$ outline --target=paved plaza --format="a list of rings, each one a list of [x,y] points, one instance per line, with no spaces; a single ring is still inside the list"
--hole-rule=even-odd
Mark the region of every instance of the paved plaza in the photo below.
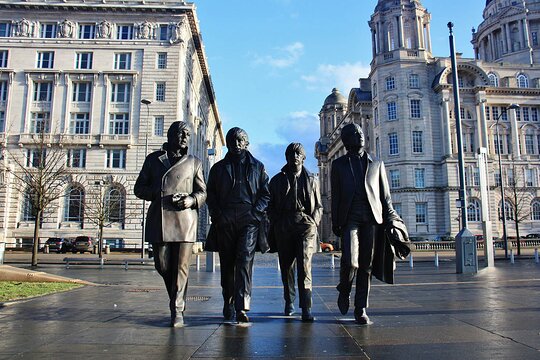
[[[214,359],[258,358],[263,359],[298,358],[363,359],[540,359],[540,266],[530,258],[517,260],[515,264],[502,260],[496,261],[496,268],[473,274],[455,274],[455,264],[452,260],[441,261],[438,269],[429,261],[417,262],[412,269],[407,262],[398,263],[396,285],[391,286],[375,281],[371,294],[371,306],[368,312],[374,324],[370,326],[356,326],[351,311],[346,317],[340,314],[336,303],[339,268],[331,269],[328,254],[317,254],[314,261],[314,323],[301,323],[299,314],[289,319],[282,315],[283,307],[281,280],[276,267],[276,255],[258,253],[254,275],[254,285],[250,325],[239,325],[222,323],[222,303],[219,272],[196,271],[193,265],[190,277],[185,328],[169,329],[168,298],[160,277],[151,266],[131,266],[127,271],[121,266],[75,266],[68,269],[59,264],[43,264],[39,270],[58,275],[90,281],[98,285],[23,301],[5,304],[0,309],[0,359]]]

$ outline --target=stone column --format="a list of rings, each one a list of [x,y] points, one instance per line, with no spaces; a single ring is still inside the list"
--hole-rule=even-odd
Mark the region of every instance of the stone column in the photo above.
[[[450,120],[449,109],[449,97],[444,97],[441,102],[442,108],[442,129],[444,149],[444,155],[448,157],[452,155],[451,136]]]
[[[508,23],[507,23],[503,26],[505,26],[506,34],[506,38],[508,49],[508,53],[510,53],[513,51],[512,40],[511,41],[510,27]]]
[[[500,26],[501,32],[501,37],[503,45],[502,46],[502,52],[505,54],[509,52],[508,41],[506,33],[506,24],[504,24]]]
[[[399,48],[401,48],[405,47],[404,33],[404,29],[403,18],[402,14],[400,14],[397,21],[398,25],[399,44]]]
[[[372,37],[372,57],[375,58],[376,54],[377,56],[378,51],[377,47],[376,34],[375,30],[372,29],[371,31]]]
[[[520,147],[520,141],[519,130],[517,122],[516,111],[515,109],[510,109],[508,110],[510,117],[510,119],[512,136],[513,150],[512,148],[513,154],[513,159],[516,160],[521,160]]]
[[[427,39],[425,39],[427,43],[427,49],[430,53],[432,50],[431,40],[430,27],[430,23],[427,23],[426,26],[426,31]]]

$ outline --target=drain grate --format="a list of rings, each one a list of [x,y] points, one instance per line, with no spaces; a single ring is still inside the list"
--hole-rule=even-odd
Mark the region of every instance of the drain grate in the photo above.
[[[210,300],[211,297],[207,296],[187,296],[187,301],[198,302],[204,302]]]
[[[145,292],[145,293],[150,292],[156,292],[162,290],[158,288],[133,288],[135,289],[130,289],[126,291],[128,292],[132,292],[136,293]]]

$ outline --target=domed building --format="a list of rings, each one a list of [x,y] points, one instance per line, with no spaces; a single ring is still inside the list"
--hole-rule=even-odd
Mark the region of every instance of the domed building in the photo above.
[[[338,112],[331,107],[334,92],[325,101],[320,113],[321,137],[316,147],[325,212],[320,231],[323,241],[337,240],[331,231],[331,215],[330,170],[332,161],[346,152],[338,136],[345,123],[359,123],[365,131],[367,151],[385,161],[395,209],[407,224],[411,236],[433,239],[439,236],[455,236],[462,227],[460,209],[455,205],[459,195],[458,152],[455,114],[459,112],[462,124],[462,143],[465,165],[468,228],[475,234],[503,237],[501,183],[506,187],[507,234],[511,236],[540,232],[540,71],[537,32],[540,27],[540,0],[517,1],[487,0],[484,12],[484,20],[473,34],[472,42],[476,55],[474,59],[458,58],[458,75],[461,109],[454,109],[451,59],[432,55],[430,28],[431,16],[419,0],[379,0],[368,23],[372,34],[372,58],[370,78],[360,80],[359,88],[351,89],[344,114],[341,99]],[[482,174],[487,177],[488,195],[483,197],[479,187]],[[486,158],[487,171],[481,173],[478,158]],[[506,110],[514,103],[520,105],[518,110]],[[500,151],[502,168],[497,165]]]

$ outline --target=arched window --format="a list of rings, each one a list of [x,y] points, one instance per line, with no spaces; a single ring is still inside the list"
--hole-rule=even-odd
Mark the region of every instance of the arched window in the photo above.
[[[33,202],[33,198],[32,193],[30,189],[27,189],[24,194],[23,197],[21,211],[21,220],[24,221],[34,221],[36,218],[35,208]]]
[[[490,84],[493,87],[499,87],[499,79],[496,74],[492,73],[489,73],[488,76]]]
[[[514,220],[514,208],[512,204],[509,200],[506,200],[505,203],[505,210],[506,220]],[[502,213],[501,208],[502,210],[501,204],[502,206],[502,202],[503,201],[499,202],[498,212],[499,218],[500,219],[502,220]]]
[[[105,203],[106,217],[109,222],[123,223],[125,216],[125,193],[121,187],[113,185],[107,191],[105,198]]]
[[[471,199],[467,208],[467,217],[469,222],[480,222],[481,220],[481,207],[480,202],[476,199]]]
[[[404,29],[405,43],[405,47],[409,49],[412,49],[413,47],[413,42],[411,28],[411,24],[408,22],[407,21],[404,25]]]
[[[531,207],[532,220],[535,221],[540,221],[540,200],[538,199],[537,199],[533,201]]]
[[[528,88],[529,86],[529,82],[528,77],[524,74],[519,74],[517,77],[517,84],[519,88]]]
[[[389,51],[396,49],[395,40],[394,27],[392,23],[391,22],[388,26],[388,45]]]
[[[83,189],[78,186],[72,186],[68,188],[66,196],[65,204],[64,221],[72,222],[76,222],[83,223],[84,205],[84,200],[85,194]]]

